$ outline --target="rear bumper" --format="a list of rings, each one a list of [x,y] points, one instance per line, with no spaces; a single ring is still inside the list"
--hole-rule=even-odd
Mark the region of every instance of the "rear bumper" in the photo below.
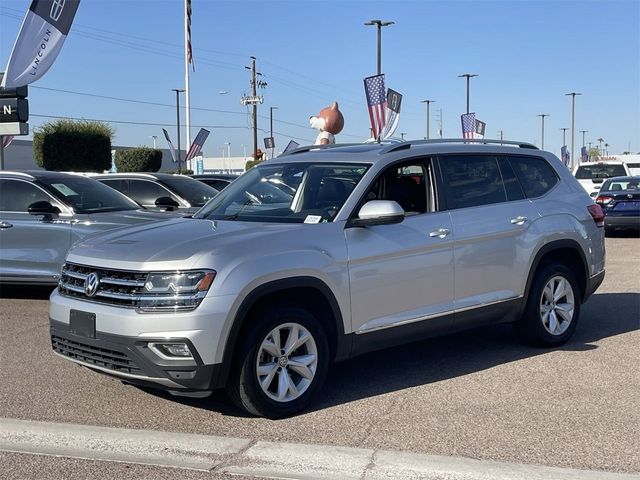
[[[606,228],[617,228],[640,229],[640,216],[636,215],[619,215],[621,216],[606,214],[604,222]]]
[[[56,354],[64,358],[102,373],[115,377],[132,384],[186,393],[190,392],[207,391],[219,388],[220,374],[222,366],[219,364],[205,365],[202,361],[191,341],[186,338],[160,338],[156,339],[124,336],[95,331],[95,338],[77,335],[70,332],[69,325],[50,319],[50,332],[52,348]],[[181,359],[177,360],[162,358],[149,348],[148,343],[155,342],[180,342],[188,345],[193,355],[193,359]]]
[[[583,302],[585,302],[599,287],[602,283],[604,279],[605,275],[605,270],[602,271],[590,277],[587,282],[587,286],[585,294],[583,298]]]

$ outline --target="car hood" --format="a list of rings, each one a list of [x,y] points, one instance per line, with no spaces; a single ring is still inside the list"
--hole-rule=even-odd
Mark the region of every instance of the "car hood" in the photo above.
[[[302,224],[270,224],[250,222],[226,221],[218,221],[202,219],[180,218],[157,223],[141,225],[112,231],[85,239],[75,244],[70,251],[67,258],[70,262],[116,269],[146,270],[151,269],[186,269],[198,267],[197,261],[200,256],[218,254],[227,256],[231,253],[246,251],[253,246],[267,242],[266,238],[283,234],[289,238],[292,230],[301,229],[310,226]]]

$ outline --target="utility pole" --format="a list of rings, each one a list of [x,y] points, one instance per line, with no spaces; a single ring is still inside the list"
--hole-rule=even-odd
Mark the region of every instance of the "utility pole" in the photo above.
[[[499,130],[499,133],[501,144],[503,140],[503,130]]]
[[[570,170],[573,171],[574,163],[574,145],[575,123],[575,96],[582,95],[581,93],[572,92],[564,95],[572,97],[572,116],[571,139],[570,163]]]
[[[406,132],[402,132],[400,133],[401,135],[401,140],[404,140],[404,136],[406,135]]]
[[[544,121],[545,117],[550,116],[547,114],[540,114],[536,116],[542,117],[541,118],[541,128],[542,132],[541,139],[541,149],[544,150]]]
[[[469,98],[470,86],[470,78],[472,78],[478,76],[478,74],[472,74],[466,73],[458,76],[459,78],[466,77],[466,113],[470,113],[470,102]]]
[[[426,106],[426,134],[425,139],[428,140],[430,139],[430,111],[429,109],[430,103],[435,103],[435,101],[426,99],[421,101],[422,104],[423,102]]]
[[[180,142],[180,113],[179,98],[179,94],[186,91],[183,89],[172,89],[176,94],[176,103],[177,125],[177,144],[178,166],[178,174],[182,174],[181,165],[181,154],[180,147],[181,149]]]
[[[396,23],[392,21],[385,21],[374,19],[363,24],[366,26],[377,26],[377,74],[380,75],[381,73],[381,33],[382,27],[388,26]]]
[[[263,88],[267,86],[266,82],[257,80],[257,76],[262,74],[256,71],[256,57],[251,56],[252,63],[251,66],[245,66],[245,68],[251,71],[251,78],[250,82],[252,87],[252,96],[243,96],[241,99],[241,105],[252,105],[253,115],[253,153],[252,158],[257,159],[256,155],[258,150],[257,131],[257,104],[263,102],[263,97],[257,95],[257,87]]]

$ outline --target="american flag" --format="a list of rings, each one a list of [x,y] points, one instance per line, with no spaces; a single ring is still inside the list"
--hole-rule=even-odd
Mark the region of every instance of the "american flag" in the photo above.
[[[462,134],[464,139],[471,139],[475,138],[476,124],[475,113],[469,113],[461,115],[462,129]]]
[[[561,147],[561,159],[563,163],[567,166],[569,165],[570,159],[570,155],[567,147],[566,145]]]
[[[365,90],[369,112],[372,130],[372,138],[378,138],[386,123],[385,111],[387,106],[387,100],[386,96],[384,74],[368,77],[364,79]]]
[[[586,146],[583,146],[581,149],[581,161],[584,162],[588,162],[589,158],[589,156],[588,151]]]
[[[201,128],[194,140],[186,156],[186,161],[188,161],[195,157],[199,155],[204,144],[210,132],[203,128]]]
[[[186,0],[186,29],[187,37],[186,41],[187,59],[188,63],[192,65],[193,71],[195,71],[195,65],[193,61],[192,49],[191,40],[191,19],[192,13],[191,0]]]

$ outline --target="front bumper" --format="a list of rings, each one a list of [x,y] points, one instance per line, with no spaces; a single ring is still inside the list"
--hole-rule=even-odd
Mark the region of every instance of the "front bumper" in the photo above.
[[[52,348],[57,355],[102,373],[115,377],[132,384],[185,392],[196,391],[208,391],[221,387],[219,381],[221,368],[221,364],[205,365],[190,340],[186,338],[142,338],[116,335],[95,331],[95,338],[75,334],[70,331],[69,325],[50,319],[50,333]],[[149,342],[178,342],[187,344],[193,355],[193,359],[170,359],[162,358],[149,348]]]

